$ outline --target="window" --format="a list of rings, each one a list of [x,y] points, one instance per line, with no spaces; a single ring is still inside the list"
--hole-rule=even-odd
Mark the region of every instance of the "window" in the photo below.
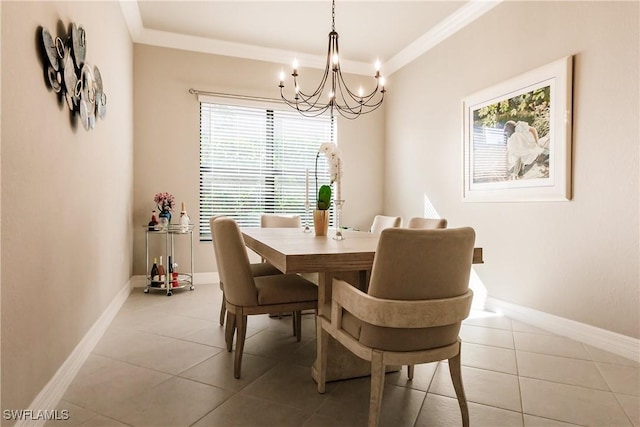
[[[211,215],[226,215],[236,220],[240,226],[255,227],[260,226],[260,214],[267,213],[298,214],[311,225],[316,196],[315,169],[316,155],[321,144],[328,141],[336,141],[336,123],[328,117],[307,118],[294,111],[281,111],[277,109],[229,105],[200,101],[200,240],[211,239],[209,220]],[[324,156],[318,158],[318,185],[330,182]],[[306,171],[309,173],[309,217],[305,217]]]

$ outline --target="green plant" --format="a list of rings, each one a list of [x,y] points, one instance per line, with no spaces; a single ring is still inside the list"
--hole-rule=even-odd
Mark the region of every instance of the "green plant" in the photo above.
[[[327,210],[330,208],[331,204],[332,190],[330,185],[323,185],[318,189],[317,208],[319,210]]]

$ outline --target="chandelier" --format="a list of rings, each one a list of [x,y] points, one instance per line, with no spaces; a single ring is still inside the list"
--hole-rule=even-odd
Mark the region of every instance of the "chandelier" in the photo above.
[[[365,95],[361,86],[356,93],[348,88],[341,73],[338,40],[338,34],[335,30],[335,0],[332,0],[332,29],[329,35],[329,39],[326,63],[323,76],[318,87],[310,94],[303,92],[297,82],[298,72],[297,73],[298,64],[294,59],[292,75],[295,94],[293,99],[287,98],[284,93],[284,72],[280,72],[280,92],[282,100],[288,105],[296,109],[304,116],[318,116],[329,110],[333,118],[335,110],[347,119],[355,119],[361,115],[374,111],[382,104],[385,92],[385,79],[380,73],[380,62],[376,61],[375,72],[376,85],[373,91]]]

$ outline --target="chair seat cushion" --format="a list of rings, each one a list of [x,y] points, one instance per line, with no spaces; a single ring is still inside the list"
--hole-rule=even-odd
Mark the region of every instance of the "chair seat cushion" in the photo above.
[[[364,345],[373,348],[389,351],[414,351],[423,350],[445,346],[456,342],[459,332],[460,324],[447,325],[442,327],[422,328],[396,328],[382,327],[369,324],[357,318],[349,312],[344,310],[342,320],[342,328],[350,335]]]
[[[251,273],[253,277],[267,276],[272,275],[281,274],[283,273],[271,264],[267,262],[261,262],[259,263],[254,263],[250,264]]]
[[[278,275],[264,276],[254,278],[256,288],[258,295],[258,304],[263,305],[282,304],[309,301],[317,301],[318,295],[318,288],[311,282],[296,274],[282,274]]]

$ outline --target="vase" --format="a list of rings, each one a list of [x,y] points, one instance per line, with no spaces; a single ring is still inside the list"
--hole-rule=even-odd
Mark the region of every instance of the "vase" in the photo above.
[[[171,212],[168,210],[164,209],[162,210],[161,210],[159,214],[159,218],[166,218],[167,220],[167,224],[170,224],[171,218]]]
[[[315,236],[326,236],[328,231],[329,219],[329,210],[320,210],[316,209],[313,213],[314,226]]]

